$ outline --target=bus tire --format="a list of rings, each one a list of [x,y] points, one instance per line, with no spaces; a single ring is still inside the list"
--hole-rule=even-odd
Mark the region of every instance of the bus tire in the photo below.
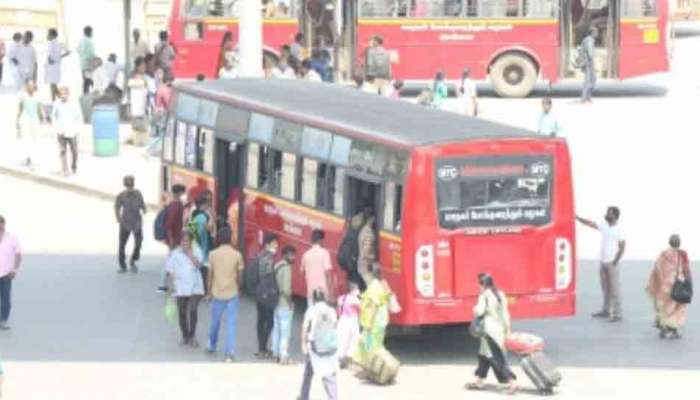
[[[532,59],[526,55],[511,53],[507,53],[497,58],[490,68],[490,78],[496,92],[499,96],[503,97],[520,98],[528,96],[532,91],[537,79],[537,69]]]

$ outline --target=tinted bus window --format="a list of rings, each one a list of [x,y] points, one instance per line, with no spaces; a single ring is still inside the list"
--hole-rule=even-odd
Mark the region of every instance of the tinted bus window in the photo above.
[[[318,163],[317,161],[310,159],[303,159],[302,163],[301,186],[301,201],[305,204],[314,207],[316,206],[317,185]]]
[[[324,160],[329,158],[333,137],[331,133],[307,126],[303,129],[301,151],[302,155],[319,159]]]
[[[187,124],[181,121],[177,121],[177,126],[175,142],[175,161],[177,164],[184,165],[185,163],[185,146],[187,131]]]
[[[219,112],[218,112],[216,125],[217,131],[225,136],[233,135],[237,139],[242,140],[249,132],[250,112],[226,105],[222,105]]]
[[[250,138],[258,141],[264,143],[271,143],[275,120],[272,118],[264,115],[253,113],[250,120],[249,135]]]
[[[352,167],[360,171],[380,176],[384,173],[384,171],[386,160],[386,155],[384,149],[380,146],[373,143],[354,140],[352,144],[349,157],[349,162]]]
[[[302,126],[289,122],[285,120],[277,119],[274,127],[272,141],[272,145],[279,150],[297,153],[301,145]]]
[[[175,133],[175,119],[173,115],[170,115],[167,120],[165,133],[163,141],[163,159],[166,161],[173,161],[173,153]]]
[[[216,126],[217,116],[219,108],[219,104],[216,102],[202,99],[200,103],[198,115],[197,124],[201,126],[214,127]]]
[[[178,94],[177,107],[177,115],[178,119],[185,120],[192,123],[196,123],[198,118],[199,108],[200,99],[183,93]]]
[[[552,156],[503,156],[501,157],[474,157],[457,159],[439,160],[436,164],[436,176],[439,220],[441,227],[451,229],[463,227],[498,226],[511,225],[543,225],[551,221],[551,192],[553,169]]]
[[[197,164],[197,126],[193,125],[189,125],[186,132],[185,144],[184,145],[185,149],[184,153],[185,162],[185,166],[191,168],[196,168]]]
[[[289,153],[283,153],[282,158],[282,167],[280,172],[281,178],[281,196],[288,199],[295,200],[296,177],[297,155]]]
[[[352,143],[350,139],[340,136],[336,135],[333,138],[330,156],[330,161],[335,164],[345,166],[349,165],[350,152]]]
[[[209,174],[213,174],[214,144],[214,132],[209,129],[201,128],[199,134],[197,149],[197,169],[201,170]]]
[[[641,17],[654,16],[657,14],[656,9],[656,0],[622,0],[622,17]]]
[[[384,229],[391,231],[400,231],[400,224],[402,200],[402,186],[388,181],[385,186],[384,218]]]
[[[255,188],[259,187],[258,182],[259,184],[259,161],[260,146],[256,143],[249,143],[248,148],[247,173],[246,179],[248,186]]]

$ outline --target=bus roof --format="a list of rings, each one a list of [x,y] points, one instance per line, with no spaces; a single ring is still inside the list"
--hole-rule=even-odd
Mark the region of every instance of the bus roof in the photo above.
[[[401,147],[408,147],[489,138],[500,138],[543,137],[531,131],[485,120],[463,116],[456,113],[432,109],[403,101],[398,101],[336,85],[299,80],[277,79],[250,79],[246,78],[198,82],[178,83],[175,88],[185,92],[246,108],[254,112],[269,113],[321,128],[339,131],[358,137]]]

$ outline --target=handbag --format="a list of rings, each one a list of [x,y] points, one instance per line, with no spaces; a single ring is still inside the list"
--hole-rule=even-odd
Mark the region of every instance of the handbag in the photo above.
[[[476,318],[470,322],[469,327],[469,333],[472,337],[477,338],[481,338],[486,335],[484,319],[486,314],[486,310],[484,313]],[[488,298],[486,298],[487,307],[488,309]]]
[[[691,302],[693,293],[691,282],[687,278],[684,280],[679,279],[681,268],[681,258],[679,255],[679,259],[676,277],[671,292],[671,299],[676,302],[682,304],[688,304]]]
[[[166,301],[164,312],[166,320],[172,323],[176,322],[178,313],[177,306],[174,298],[170,297],[168,297]]]

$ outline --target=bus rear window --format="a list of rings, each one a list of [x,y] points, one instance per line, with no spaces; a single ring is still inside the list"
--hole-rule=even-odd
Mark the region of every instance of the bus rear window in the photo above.
[[[438,160],[436,164],[436,171],[438,214],[441,227],[451,229],[474,227],[525,225],[539,226],[551,222],[551,201],[553,165],[551,156],[501,156],[475,157]]]

